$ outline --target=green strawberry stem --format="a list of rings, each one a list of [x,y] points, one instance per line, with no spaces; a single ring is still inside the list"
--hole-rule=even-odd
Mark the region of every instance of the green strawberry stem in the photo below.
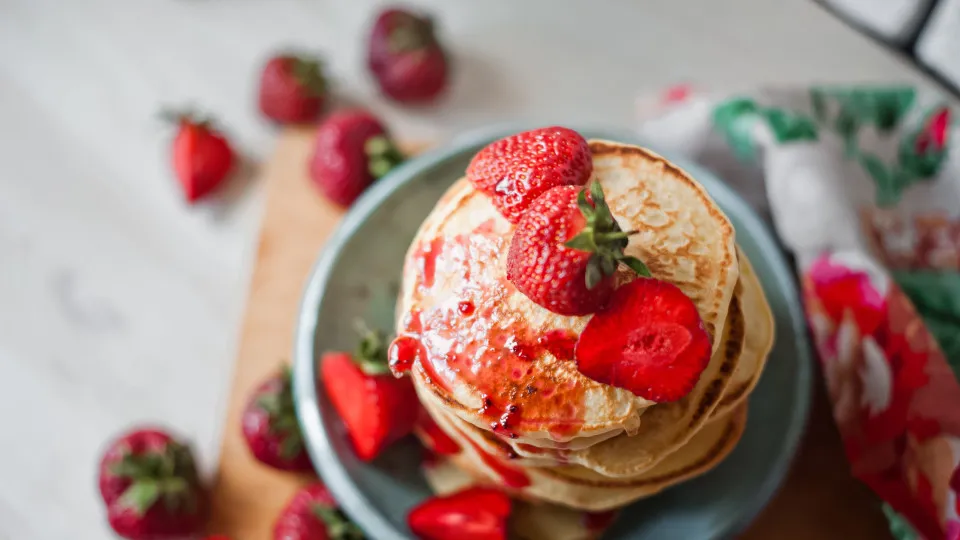
[[[357,320],[356,326],[360,339],[354,360],[364,373],[371,375],[382,375],[390,372],[387,355],[388,342],[386,334],[378,330],[372,330],[361,320]]]
[[[327,537],[331,540],[364,540],[365,537],[363,531],[354,523],[339,509],[315,503],[311,506],[311,510],[314,515],[324,523],[326,529]]]
[[[395,167],[404,161],[405,157],[387,136],[383,135],[378,135],[370,138],[364,143],[364,151],[368,157],[368,171],[373,177],[378,179],[382,177]]]
[[[171,441],[162,452],[153,452],[137,455],[127,452],[110,469],[113,474],[122,477],[130,478],[132,482],[119,498],[119,503],[134,510],[139,515],[146,513],[158,500],[162,499],[167,508],[172,511],[183,509],[193,513],[197,508],[194,487],[198,482],[195,465],[188,447]]]
[[[578,234],[566,242],[565,246],[572,249],[588,252],[593,254],[588,261],[585,276],[587,289],[593,289],[605,278],[614,274],[618,265],[622,263],[641,276],[650,277],[650,271],[644,262],[634,257],[625,255],[624,250],[627,246],[629,237],[637,231],[624,232],[614,218],[606,202],[600,183],[595,180],[587,188],[579,193],[577,201],[578,206],[587,223]],[[590,200],[586,197],[589,189]]]
[[[177,125],[184,124],[190,124],[200,127],[213,128],[213,117],[199,112],[190,107],[175,108],[163,106],[158,114],[159,118],[166,123]]]
[[[315,97],[322,97],[326,95],[327,89],[327,84],[322,71],[322,64],[319,58],[302,53],[291,55],[290,69],[294,78]]]
[[[424,49],[435,45],[436,42],[432,19],[426,16],[420,17],[404,13],[395,15],[395,25],[388,37],[388,44],[390,52],[396,54]]]
[[[279,434],[282,441],[280,447],[280,456],[285,459],[293,459],[303,449],[303,443],[301,431],[296,415],[293,399],[290,366],[282,365],[280,374],[281,384],[280,390],[258,396],[257,405],[267,413],[269,418],[269,432]]]

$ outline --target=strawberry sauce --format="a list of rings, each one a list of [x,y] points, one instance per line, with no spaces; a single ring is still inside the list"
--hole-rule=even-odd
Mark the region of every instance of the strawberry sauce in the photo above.
[[[609,510],[611,511],[599,512],[585,512],[582,517],[583,524],[587,528],[589,532],[600,533],[606,530],[612,523],[618,514],[618,510]]]
[[[405,315],[398,337],[390,349],[391,366],[396,374],[419,368],[429,381],[450,398],[454,387],[467,390],[482,400],[476,410],[493,431],[504,438],[516,438],[525,431],[546,431],[557,437],[566,438],[576,433],[583,421],[584,384],[572,361],[577,335],[566,329],[534,328],[516,309],[516,288],[501,274],[510,234],[493,232],[493,227],[482,227],[471,234],[427,240],[413,250],[412,261],[418,270],[413,288],[412,310]]]
[[[420,341],[415,337],[408,335],[402,335],[395,339],[388,348],[388,360],[390,368],[394,375],[398,377],[409,372],[415,362],[420,354],[421,346]]]
[[[476,452],[485,465],[496,473],[500,478],[505,486],[514,489],[521,489],[530,485],[531,481],[525,472],[520,468],[508,465],[501,459],[487,452],[467,437],[464,437]]]

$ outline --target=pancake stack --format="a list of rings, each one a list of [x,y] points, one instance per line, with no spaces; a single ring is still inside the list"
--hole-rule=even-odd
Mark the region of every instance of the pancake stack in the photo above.
[[[462,178],[451,187],[424,222],[407,254],[398,306],[397,349],[401,351],[398,369],[412,376],[420,401],[438,428],[460,446],[446,457],[478,482],[500,486],[523,500],[544,501],[591,512],[612,510],[710,470],[732,450],[743,433],[747,413],[745,400],[758,380],[771,347],[774,330],[772,314],[749,261],[736,245],[733,226],[700,185],[664,158],[645,149],[596,139],[588,143],[593,157],[593,179],[599,181],[614,217],[624,230],[634,230],[625,253],[645,261],[653,277],[675,284],[696,306],[712,344],[712,357],[693,390],[678,401],[656,404],[627,390],[599,383],[579,373],[573,357],[575,343],[591,316],[560,316],[532,302],[506,279],[506,256],[514,227],[495,210],[488,197]],[[428,447],[434,437],[419,433]],[[624,271],[617,279],[632,279]]]

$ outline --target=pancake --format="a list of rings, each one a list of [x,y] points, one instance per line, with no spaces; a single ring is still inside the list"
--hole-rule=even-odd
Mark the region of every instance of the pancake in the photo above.
[[[647,411],[654,403],[622,389],[597,383],[579,373],[572,359],[572,345],[590,317],[563,317],[536,305],[519,292],[505,279],[505,257],[513,227],[494,208],[487,196],[474,190],[466,180],[460,180],[448,191],[422,225],[406,257],[398,313],[398,336],[416,341],[416,356],[407,367],[421,386],[429,389],[448,411],[479,428],[496,431],[520,444],[592,450],[645,429],[647,414],[665,408],[653,420],[659,427],[670,421],[684,422],[684,435],[670,437],[646,450],[629,470],[651,466],[665,449],[677,446],[703,422],[714,406],[713,394],[722,393],[734,364],[711,362],[693,393],[680,401]],[[644,259],[655,278],[673,282],[696,303],[716,352],[723,341],[724,325],[739,274],[733,227],[699,184],[660,156],[640,148],[603,141],[591,141],[595,177],[602,185],[611,211],[624,229],[640,231],[631,237],[625,253]]]
[[[728,382],[732,379],[745,341],[745,319],[740,307],[740,296],[735,296],[728,311],[730,320],[725,326],[723,345],[714,356],[692,392],[677,402],[655,405],[646,412],[635,435],[622,434],[582,449],[545,449],[499,437],[482,428],[470,425],[485,436],[495,437],[510,449],[510,453],[524,465],[547,466],[562,463],[576,464],[605,476],[617,478],[632,477],[652,468],[691,439],[703,427],[720,401]],[[414,382],[422,403],[433,416],[446,420],[445,414],[454,414],[422,378],[414,375]]]
[[[650,470],[629,478],[608,478],[580,466],[542,467],[520,467],[510,458],[510,448],[495,435],[464,422],[451,415],[434,417],[439,427],[461,444],[461,452],[448,457],[481,482],[502,487],[519,497],[536,499],[583,510],[602,511],[617,508],[638,499],[655,494],[671,486],[704,473],[721,462],[741,438],[746,422],[746,405],[741,405],[728,415],[711,422],[687,443]],[[473,443],[474,437],[481,437],[485,442],[481,444]]]
[[[713,415],[725,415],[744,401],[753,390],[761,376],[774,340],[775,326],[773,315],[765,296],[763,289],[748,259],[741,252],[740,257],[740,280],[736,293],[741,299],[747,322],[743,351],[731,381]]]

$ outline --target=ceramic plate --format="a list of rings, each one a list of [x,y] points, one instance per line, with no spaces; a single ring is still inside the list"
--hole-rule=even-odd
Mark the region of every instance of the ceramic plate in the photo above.
[[[420,224],[449,184],[461,177],[471,157],[489,141],[522,130],[514,127],[463,136],[442,149],[412,159],[373,186],[351,209],[322,252],[305,288],[295,340],[295,390],[297,410],[315,467],[348,514],[375,540],[396,540],[412,538],[404,520],[409,509],[430,494],[419,472],[420,450],[414,440],[404,440],[371,465],[355,458],[342,425],[317,380],[317,363],[324,350],[353,350],[355,342],[352,321],[359,316],[388,331],[393,329],[393,308],[404,255]],[[763,376],[750,399],[748,427],[737,447],[723,463],[707,474],[627,507],[604,539],[629,540],[675,538],[702,539],[727,538],[744,528],[770,499],[785,476],[803,430],[809,406],[812,367],[793,274],[770,231],[741,198],[712,174],[684,158],[665,155],[701,182],[734,223],[739,243],[751,260],[762,283],[777,322],[776,342]],[[603,130],[580,129],[587,138],[603,138],[657,148],[630,134]]]

